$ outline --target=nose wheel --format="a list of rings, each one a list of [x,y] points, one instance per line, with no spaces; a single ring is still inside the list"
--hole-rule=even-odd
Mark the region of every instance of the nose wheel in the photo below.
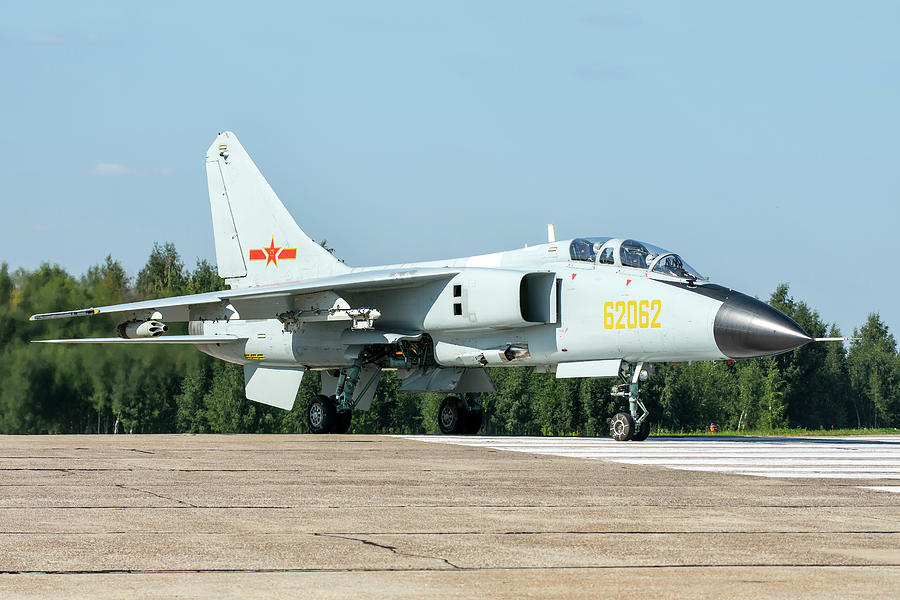
[[[635,432],[635,423],[630,414],[621,412],[615,415],[611,420],[610,425],[610,434],[613,439],[617,441],[626,441],[632,439]]]
[[[650,433],[650,423],[648,419],[645,419],[641,424],[636,426],[636,430],[632,436],[632,441],[643,441],[647,439]]]
[[[620,376],[623,383],[613,386],[612,395],[627,398],[629,403],[629,413],[621,412],[614,415],[610,422],[610,436],[617,441],[645,441],[650,433],[649,413],[640,397],[639,382],[647,379],[650,370],[644,370],[644,363],[638,363],[629,373],[623,370]],[[628,369],[629,365],[625,365],[625,369]]]

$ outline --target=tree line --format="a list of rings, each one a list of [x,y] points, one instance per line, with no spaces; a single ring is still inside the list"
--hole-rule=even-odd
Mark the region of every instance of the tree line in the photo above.
[[[32,322],[27,321],[29,314],[225,289],[215,267],[202,259],[192,268],[186,267],[173,244],[154,245],[146,264],[133,279],[111,255],[78,278],[53,263],[11,272],[7,264],[0,265],[0,433],[205,433],[305,433],[307,399],[320,392],[318,373],[306,372],[292,412],[249,402],[244,396],[243,367],[213,359],[186,345],[78,345],[30,344],[30,340],[113,336],[117,322],[114,315]],[[761,432],[790,428],[814,429],[900,427],[900,362],[895,339],[875,312],[852,334],[859,342],[809,344],[793,352],[761,359],[659,365],[642,390],[655,429],[689,433],[716,422],[722,429]],[[497,391],[484,395],[485,423],[482,432],[493,434],[566,435],[606,436],[611,415],[626,408],[622,400],[611,395],[614,380],[562,379],[525,367],[488,369]],[[370,412],[355,411],[351,433],[438,433],[436,413],[443,394],[399,394],[399,378],[387,371],[379,382]],[[792,297],[784,283],[772,293],[768,303],[790,316],[814,337],[841,337],[838,327],[825,323],[812,307]],[[171,333],[186,333],[184,324],[170,324]]]

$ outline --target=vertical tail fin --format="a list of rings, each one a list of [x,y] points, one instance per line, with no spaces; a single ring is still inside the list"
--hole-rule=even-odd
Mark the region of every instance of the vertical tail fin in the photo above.
[[[312,240],[301,230],[267,182],[233,133],[220,133],[207,152],[206,164],[217,260],[219,275],[227,280],[232,287],[243,287],[319,278],[346,272],[350,269]]]

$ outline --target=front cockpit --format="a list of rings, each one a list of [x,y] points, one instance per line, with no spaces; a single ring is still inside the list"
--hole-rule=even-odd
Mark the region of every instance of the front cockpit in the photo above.
[[[691,282],[705,279],[678,255],[655,245],[630,239],[602,237],[574,238],[570,244],[570,257],[572,261],[582,261],[596,264],[647,270],[649,276],[662,279],[675,278]]]

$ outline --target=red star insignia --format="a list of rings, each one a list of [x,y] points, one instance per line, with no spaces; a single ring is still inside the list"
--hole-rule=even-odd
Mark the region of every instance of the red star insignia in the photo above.
[[[266,253],[266,268],[271,262],[277,267],[277,260],[278,254],[282,247],[276,247],[274,243],[274,237],[272,237],[269,247],[264,247],[263,249]]]

